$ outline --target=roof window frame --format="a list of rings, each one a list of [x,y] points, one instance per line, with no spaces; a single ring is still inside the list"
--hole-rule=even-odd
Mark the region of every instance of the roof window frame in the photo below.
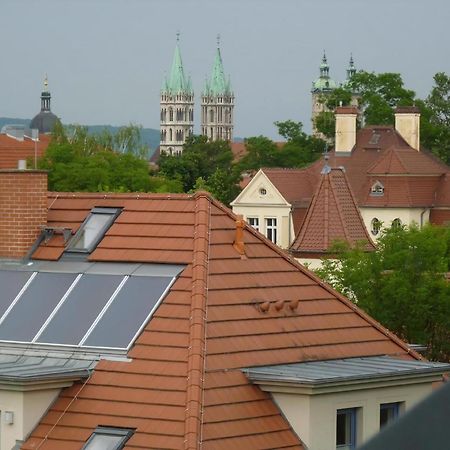
[[[384,194],[384,190],[385,190],[384,186],[381,182],[377,180],[371,187],[370,194],[372,196],[383,196]]]
[[[90,450],[95,443],[96,438],[99,436],[113,436],[121,438],[116,444],[113,450],[119,450],[123,449],[126,443],[134,433],[136,429],[126,428],[120,428],[104,426],[97,426],[96,428],[84,445],[81,450]]]
[[[68,242],[64,252],[76,254],[90,254],[95,249],[122,211],[123,208],[119,207],[93,207],[90,212],[77,231]],[[99,229],[96,236],[92,240],[89,245],[83,248],[76,248],[72,247],[80,240],[83,233],[84,233],[89,222],[95,215],[105,215],[110,217]]]

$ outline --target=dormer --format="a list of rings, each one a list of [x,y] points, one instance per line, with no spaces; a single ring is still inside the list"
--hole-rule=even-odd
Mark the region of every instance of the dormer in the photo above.
[[[371,187],[370,194],[372,196],[383,196],[384,194],[384,186],[381,182],[377,180]]]

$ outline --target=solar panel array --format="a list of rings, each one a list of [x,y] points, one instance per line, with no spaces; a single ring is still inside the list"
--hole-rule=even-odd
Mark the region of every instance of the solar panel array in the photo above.
[[[175,277],[162,275],[156,276],[116,275],[12,271],[0,270],[0,341],[33,344],[44,344],[81,347],[86,348],[128,349],[159,303]]]

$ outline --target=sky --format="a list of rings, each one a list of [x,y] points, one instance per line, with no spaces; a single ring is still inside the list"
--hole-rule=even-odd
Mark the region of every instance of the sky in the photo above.
[[[170,68],[178,31],[185,73],[191,75],[196,98],[194,131],[198,134],[200,127],[200,94],[212,68],[218,33],[225,72],[230,76],[235,95],[235,136],[245,137],[261,135],[279,139],[274,122],[289,119],[302,122],[306,131],[310,131],[311,99],[310,88],[313,80],[318,77],[322,53],[326,50],[332,78],[339,82],[344,80],[351,52],[358,70],[401,73],[406,86],[423,99],[433,86],[433,75],[441,70],[450,75],[449,43],[450,1],[443,0],[120,0],[2,0],[0,4],[1,23],[0,34],[2,56],[0,66],[0,117],[32,118],[39,110],[44,77],[47,73],[52,97],[52,110],[64,123],[125,125],[131,123],[159,129],[159,97],[162,80]]]

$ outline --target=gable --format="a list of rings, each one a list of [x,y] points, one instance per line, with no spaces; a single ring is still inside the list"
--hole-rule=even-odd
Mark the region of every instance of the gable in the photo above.
[[[262,169],[261,169],[247,185],[239,195],[231,204],[233,206],[262,205],[271,205],[290,206],[289,202],[285,199],[278,189],[274,185],[267,176]]]

